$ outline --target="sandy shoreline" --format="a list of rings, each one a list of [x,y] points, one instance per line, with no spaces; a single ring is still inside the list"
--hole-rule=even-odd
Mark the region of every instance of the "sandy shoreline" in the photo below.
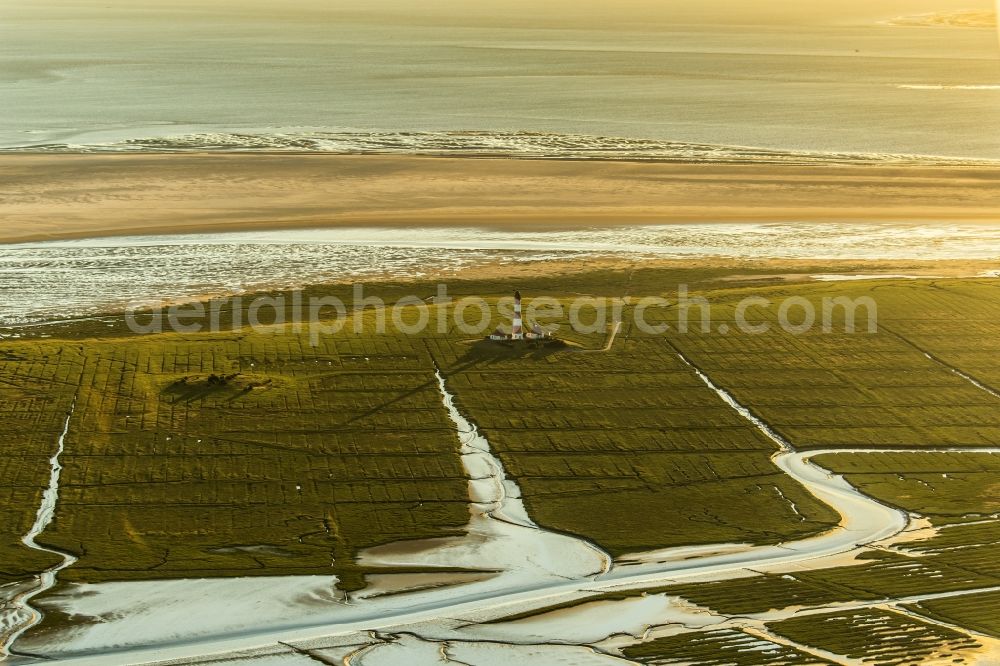
[[[1000,168],[976,166],[841,166],[743,165],[481,159],[313,154],[229,154],[55,155],[24,154],[0,156],[0,243],[106,236],[324,227],[394,226],[399,227],[480,227],[517,230],[546,230],[692,222],[832,221],[847,222],[1000,222]]]

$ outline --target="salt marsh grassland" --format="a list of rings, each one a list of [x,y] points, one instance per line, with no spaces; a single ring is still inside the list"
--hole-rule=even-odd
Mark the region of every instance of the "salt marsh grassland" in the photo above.
[[[377,311],[352,311],[365,325],[324,337],[318,347],[289,326],[194,334],[133,335],[124,326],[84,321],[37,329],[0,343],[0,383],[5,473],[2,572],[6,592],[22,590],[67,554],[79,559],[58,574],[56,587],[30,601],[45,617],[14,644],[13,652],[129,664],[171,654],[194,664],[199,653],[229,652],[248,663],[293,663],[301,651],[373,664],[453,643],[456,650],[529,660],[594,659],[596,663],[862,663],[984,663],[998,636],[989,601],[999,588],[995,448],[1000,438],[998,331],[1000,283],[990,278],[787,283],[772,277],[732,279],[640,265],[630,269],[519,277],[520,290],[568,301],[582,293],[626,299],[662,293],[666,284],[687,281],[712,303],[712,332],[643,334],[627,315],[608,346],[612,329],[564,335],[567,345],[516,348],[485,343],[454,330],[407,335],[375,332]],[[776,301],[793,296],[817,302],[830,294],[874,297],[879,305],[877,331],[744,334],[733,324],[735,304],[750,293]],[[49,480],[52,457],[70,410],[55,516],[37,540],[48,552],[24,545]],[[473,277],[449,281],[452,292],[500,299],[512,285]],[[433,283],[382,284],[383,295],[434,294]],[[859,547],[850,521],[867,516],[880,524],[858,529],[876,542]],[[857,516],[821,488],[859,495]],[[618,621],[584,622],[591,608],[609,605]],[[820,537],[838,546],[810,555],[805,545]],[[785,447],[813,472],[788,470]],[[749,313],[754,324],[774,320],[774,313],[763,308]],[[591,628],[559,638],[566,625]]]

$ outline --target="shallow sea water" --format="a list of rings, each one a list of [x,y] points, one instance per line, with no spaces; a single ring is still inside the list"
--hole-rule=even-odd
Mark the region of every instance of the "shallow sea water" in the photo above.
[[[130,237],[0,245],[0,324],[20,324],[55,318],[86,316],[111,311],[136,301],[154,303],[208,295],[236,294],[266,288],[292,288],[327,282],[362,282],[385,276],[415,278],[499,262],[524,262],[554,259],[582,261],[590,257],[671,258],[726,257],[738,259],[961,259],[1000,260],[1000,224],[932,224],[920,225],[804,223],[800,224],[678,224],[552,232],[520,232],[467,229],[326,229]]]

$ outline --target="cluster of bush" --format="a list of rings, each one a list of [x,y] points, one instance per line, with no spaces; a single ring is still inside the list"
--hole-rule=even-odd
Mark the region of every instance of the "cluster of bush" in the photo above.
[[[239,375],[239,373],[235,373],[227,375],[220,375],[213,373],[208,376],[206,383],[210,386],[226,386],[230,382],[236,379]],[[185,376],[175,382],[175,385],[187,385],[189,382],[189,378]]]

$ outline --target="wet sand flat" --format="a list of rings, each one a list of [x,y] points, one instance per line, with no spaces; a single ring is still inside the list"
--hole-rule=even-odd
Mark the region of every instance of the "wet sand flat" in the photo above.
[[[131,234],[354,226],[457,226],[520,230],[563,230],[587,227],[681,222],[788,221],[1000,221],[1000,168],[984,166],[705,164],[630,162],[240,153],[232,154],[57,155],[27,154],[0,156],[0,243]]]

